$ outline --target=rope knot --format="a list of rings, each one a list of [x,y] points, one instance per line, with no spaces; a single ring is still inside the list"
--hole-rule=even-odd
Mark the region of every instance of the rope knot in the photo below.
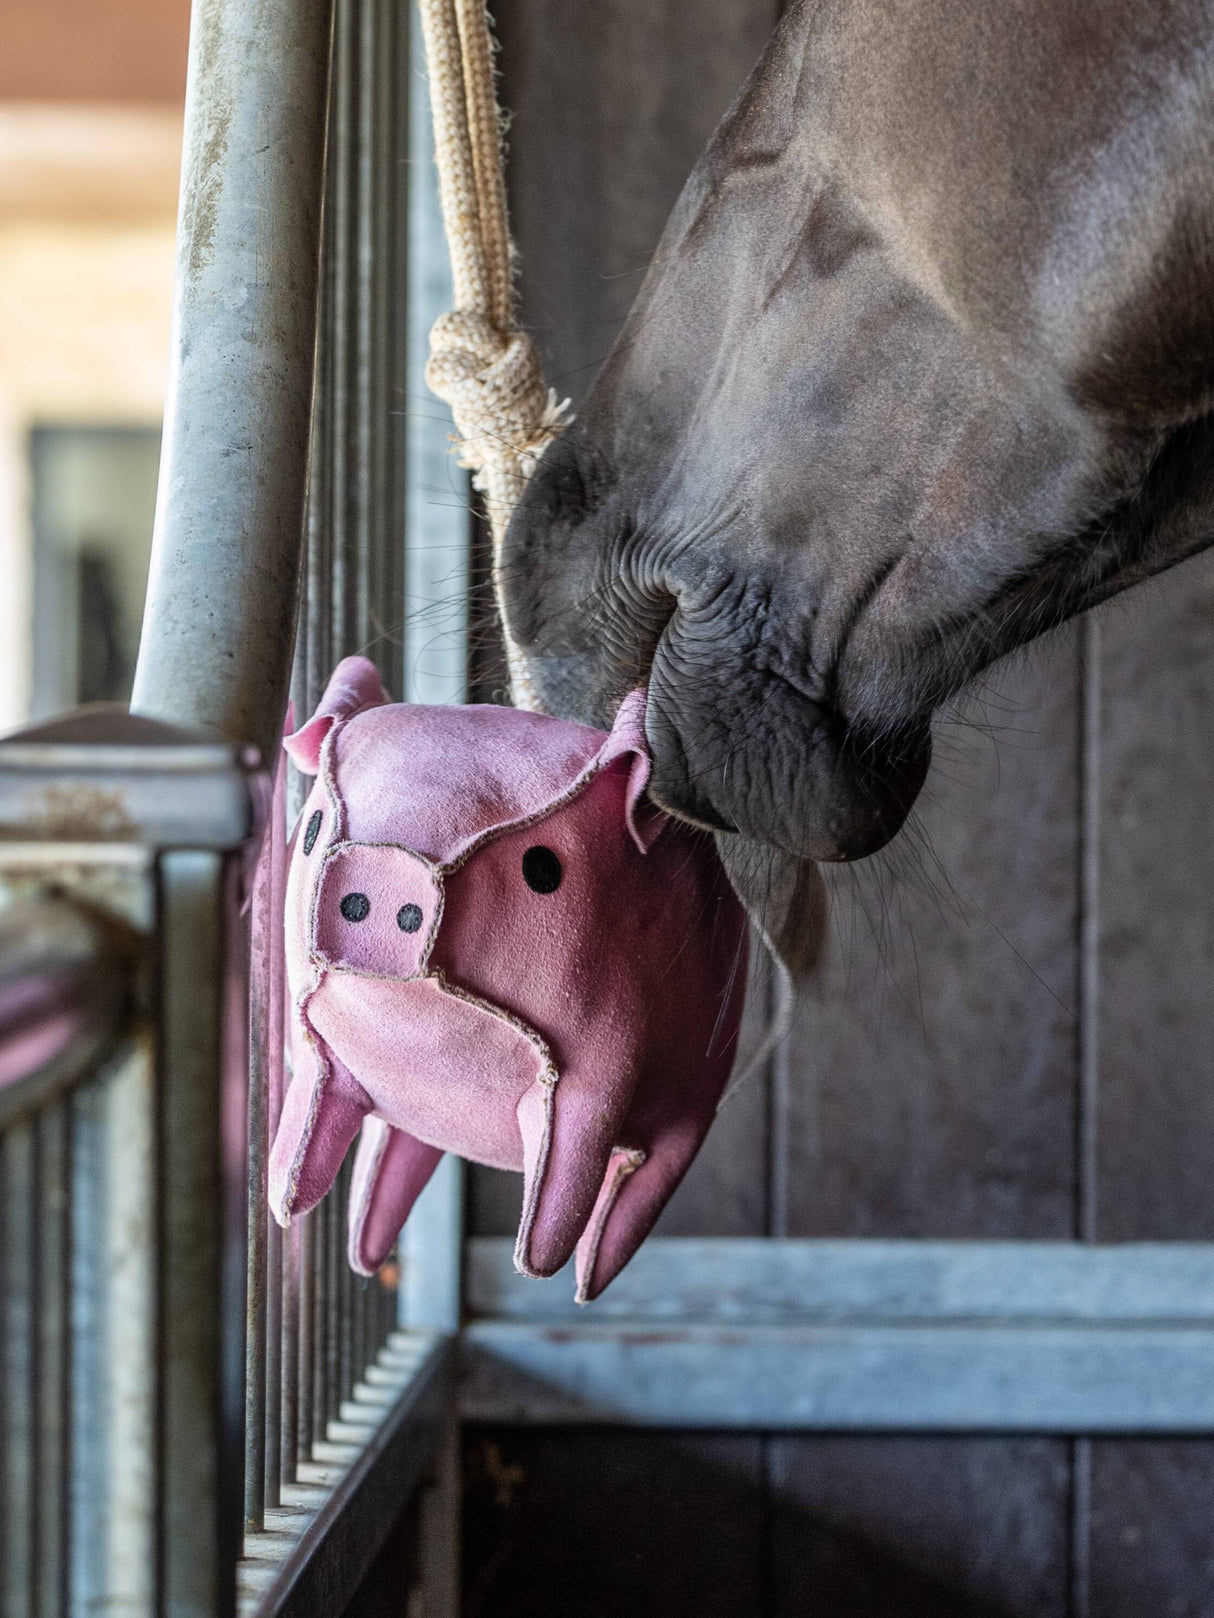
[[[426,380],[433,391],[450,406],[460,437],[460,464],[473,469],[477,488],[488,493],[496,473],[523,484],[546,446],[565,424],[566,405],[557,405],[554,394],[544,384],[538,358],[530,338],[519,329],[502,333],[479,311],[460,309],[439,316],[431,330]]]

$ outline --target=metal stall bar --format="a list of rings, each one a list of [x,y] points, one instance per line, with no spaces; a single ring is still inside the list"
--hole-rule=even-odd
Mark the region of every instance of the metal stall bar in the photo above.
[[[374,659],[392,696],[408,695],[414,637],[401,635],[414,549],[405,517],[406,491],[415,481],[413,418],[417,395],[433,419],[412,340],[414,244],[404,227],[419,169],[411,157],[416,116],[406,9],[395,0],[336,0],[328,126],[316,385],[308,495],[306,567],[292,694],[298,722],[314,708],[338,659],[357,650]],[[267,1460],[263,1510],[255,1517],[262,1473],[246,1477],[250,1509],[241,1579],[244,1606],[262,1614],[314,1611],[321,1590],[326,1611],[340,1611],[359,1575],[418,1489],[449,1470],[452,1393],[446,1322],[408,1318],[409,1330],[398,1330],[397,1265],[370,1281],[352,1275],[345,1257],[346,1167],[326,1202],[287,1233],[284,1262],[275,1277],[272,1229],[263,1234],[269,1309],[280,1287],[282,1348],[278,1387],[284,1450],[278,1498],[272,1494]],[[449,532],[461,623],[468,538],[466,504],[455,494],[448,488],[439,537]],[[443,696],[462,694],[465,650],[461,633],[455,648],[457,678]],[[310,784],[292,771],[289,790],[293,820]],[[441,1618],[451,1605],[437,1606],[430,1578],[423,1600],[427,1618]],[[267,1358],[264,1374],[268,1416],[273,1413],[275,1380]],[[440,415],[438,456],[445,463],[451,424]],[[458,1267],[458,1228],[449,1246],[453,1271]],[[274,1347],[267,1309],[265,1346]],[[422,1551],[427,1577],[435,1559]]]
[[[265,759],[276,751],[285,704],[295,626],[313,378],[325,104],[333,0],[195,0],[192,12],[170,371],[149,588],[132,701],[134,710],[256,745]]]

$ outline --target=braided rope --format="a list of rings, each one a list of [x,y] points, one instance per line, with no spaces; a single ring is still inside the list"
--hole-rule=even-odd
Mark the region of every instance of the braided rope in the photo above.
[[[484,0],[419,0],[427,60],[441,206],[452,269],[455,308],[433,323],[426,377],[429,386],[451,408],[459,437],[460,464],[472,470],[474,486],[483,495],[492,535],[494,588],[501,618],[514,702],[523,708],[537,706],[520,650],[509,633],[502,607],[501,546],[511,514],[543,450],[568,422],[567,409],[545,385],[535,347],[515,322],[511,253],[488,13]]]

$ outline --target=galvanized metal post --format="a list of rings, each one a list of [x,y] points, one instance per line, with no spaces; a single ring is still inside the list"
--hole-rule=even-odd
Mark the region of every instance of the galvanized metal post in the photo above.
[[[313,376],[326,93],[333,0],[195,0],[191,27],[172,351],[150,581],[132,705],[139,712],[256,744],[267,759],[276,748],[286,697],[296,618]]]

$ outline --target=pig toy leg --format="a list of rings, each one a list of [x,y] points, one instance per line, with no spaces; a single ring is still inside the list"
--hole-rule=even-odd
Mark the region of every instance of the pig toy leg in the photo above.
[[[331,1186],[351,1145],[372,1105],[361,1085],[325,1045],[314,1037],[296,1040],[296,1071],[286,1095],[269,1162],[269,1201],[276,1220],[285,1227],[296,1213],[304,1213],[319,1203]]]
[[[720,1080],[679,1104],[679,1096],[650,1078],[651,1105],[626,1120],[619,1138],[637,1145],[616,1147],[600,1186],[592,1214],[577,1245],[576,1297],[579,1304],[594,1300],[634,1256],[694,1159],[711,1124],[725,1079]]]
[[[594,1210],[631,1094],[634,1069],[625,1063],[616,1084],[609,1085],[569,1069],[557,1081],[548,1073],[535,1082],[524,1095],[517,1108],[524,1158],[524,1203],[515,1252],[515,1267],[525,1275],[551,1276],[569,1260]]]
[[[348,1257],[352,1269],[364,1275],[373,1275],[386,1262],[418,1196],[444,1154],[440,1149],[425,1145],[406,1132],[395,1128],[372,1116],[363,1123],[350,1191]]]

